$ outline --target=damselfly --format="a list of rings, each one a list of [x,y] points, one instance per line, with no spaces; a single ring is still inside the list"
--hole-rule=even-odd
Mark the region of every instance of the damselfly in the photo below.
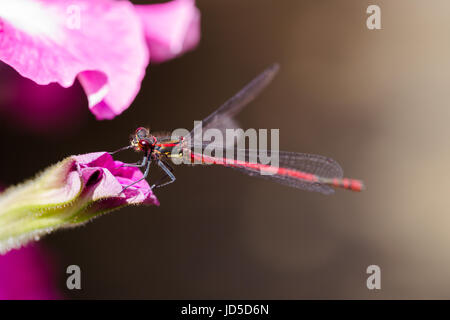
[[[145,168],[144,177],[127,186],[124,190],[134,185],[148,176],[151,163],[155,162],[164,171],[165,175],[152,185],[152,189],[170,184],[176,180],[173,167],[169,163],[169,159],[179,158],[188,159],[187,163],[215,164],[233,168],[252,176],[257,176],[296,188],[328,194],[335,192],[332,187],[347,189],[354,191],[360,191],[364,189],[362,181],[353,179],[343,178],[343,170],[337,162],[324,156],[291,152],[275,151],[275,156],[279,159],[277,167],[263,162],[261,158],[261,150],[239,149],[235,146],[215,146],[216,153],[207,155],[203,152],[208,144],[196,145],[194,134],[199,128],[195,127],[188,136],[175,137],[153,135],[148,128],[139,127],[135,132],[129,145],[112,153],[132,148],[145,154],[139,163],[123,165]],[[261,92],[271,82],[280,67],[276,64],[267,69],[200,123],[201,129],[205,129],[226,126],[234,116],[238,113]],[[226,157],[229,153],[239,157]],[[230,152],[230,148],[235,149]]]

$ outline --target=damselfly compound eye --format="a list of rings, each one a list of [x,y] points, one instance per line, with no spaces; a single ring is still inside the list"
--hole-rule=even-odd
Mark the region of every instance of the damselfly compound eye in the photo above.
[[[145,128],[141,127],[140,127],[137,129],[135,134],[138,139],[143,139],[149,136],[149,130]]]

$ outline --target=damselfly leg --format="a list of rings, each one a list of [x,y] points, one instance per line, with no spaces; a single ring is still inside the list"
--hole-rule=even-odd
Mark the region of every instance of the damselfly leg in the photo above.
[[[135,163],[125,163],[120,167],[135,167],[140,168],[146,166],[148,159],[148,158],[146,155],[142,160]]]
[[[145,160],[146,164],[146,168],[142,178],[138,180],[123,188],[121,192],[122,193],[127,189],[132,186],[138,183],[147,178],[148,175],[150,170],[151,160],[151,153],[148,153],[143,161],[144,162]]]
[[[163,171],[164,171],[165,175],[151,186],[151,189],[162,187],[174,182],[176,178],[173,173],[173,169],[168,163],[161,159],[157,159],[157,163]],[[168,178],[171,180],[165,182],[161,182],[163,181]]]

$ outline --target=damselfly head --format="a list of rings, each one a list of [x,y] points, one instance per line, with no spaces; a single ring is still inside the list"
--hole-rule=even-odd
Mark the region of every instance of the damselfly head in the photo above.
[[[156,142],[156,138],[152,135],[150,133],[149,129],[143,127],[139,127],[135,132],[135,133],[132,137],[131,144],[135,149],[137,151],[146,151],[150,149],[155,146]]]

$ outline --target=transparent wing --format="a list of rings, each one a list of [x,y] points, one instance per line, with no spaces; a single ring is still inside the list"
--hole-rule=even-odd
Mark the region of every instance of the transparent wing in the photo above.
[[[287,152],[280,151],[278,154],[279,158],[279,168],[286,169],[290,169],[302,173],[307,173],[315,175],[322,178],[342,178],[343,174],[342,169],[338,163],[331,159],[323,156],[310,154]],[[281,174],[267,175],[262,175],[260,169],[254,168],[249,168],[245,166],[233,166],[234,169],[251,176],[263,178],[274,182],[304,190],[318,192],[325,194],[330,194],[334,193],[334,189],[331,187],[322,183],[314,182],[294,176]]]
[[[204,129],[213,128],[223,129],[228,125],[232,128],[237,127],[232,118],[261,93],[273,79],[279,69],[279,64],[274,64],[259,75],[248,84],[240,91],[222,105],[215,111],[204,119],[201,124],[193,129],[187,139],[194,139],[194,132],[200,127]]]

